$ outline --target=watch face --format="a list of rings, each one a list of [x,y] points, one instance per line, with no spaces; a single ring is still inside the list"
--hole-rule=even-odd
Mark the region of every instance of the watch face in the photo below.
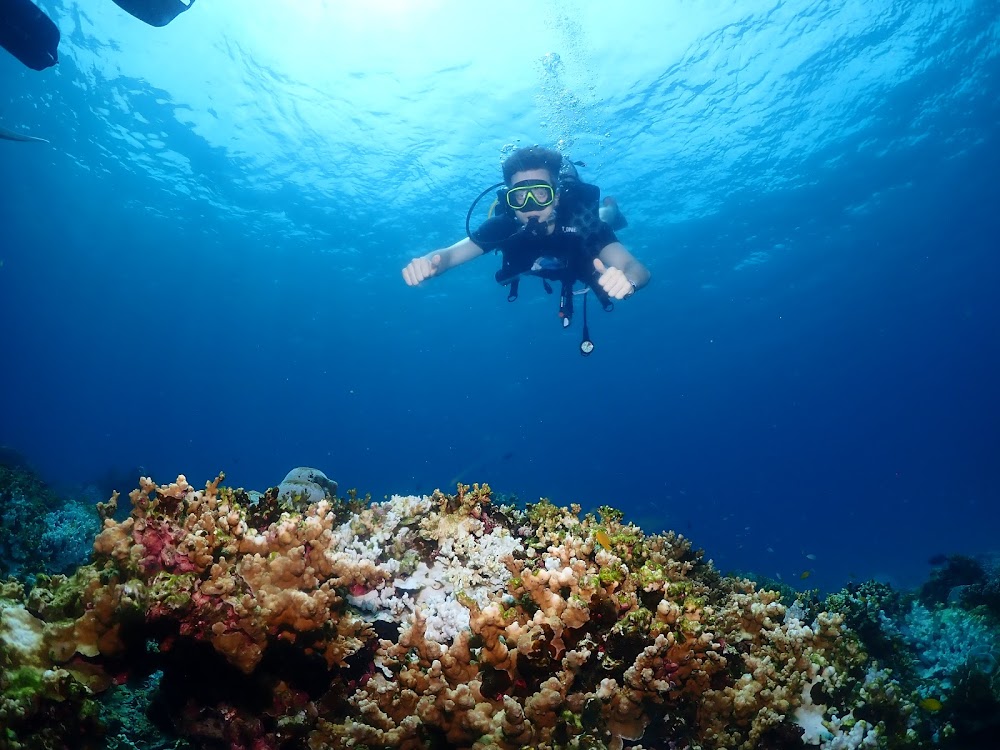
[[[589,355],[594,349],[594,344],[591,340],[586,340],[580,343],[580,347],[581,353],[585,355]]]

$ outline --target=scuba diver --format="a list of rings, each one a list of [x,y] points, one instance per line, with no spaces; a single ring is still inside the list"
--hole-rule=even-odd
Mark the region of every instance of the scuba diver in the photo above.
[[[584,294],[583,335],[579,350],[585,357],[595,348],[588,331],[586,301],[591,291],[605,310],[613,309],[613,301],[627,299],[650,282],[650,271],[619,242],[613,229],[628,226],[612,198],[600,205],[600,188],[582,182],[574,165],[556,151],[534,145],[514,151],[502,164],[504,181],[487,189],[475,200],[466,217],[467,237],[447,248],[433,251],[412,261],[401,271],[406,284],[412,286],[494,250],[502,253],[502,264],[496,275],[497,282],[508,288],[508,301],[516,300],[522,276],[540,276],[545,292],[552,293],[552,281],[559,284],[559,318],[564,329],[570,325],[574,309],[574,295]],[[489,192],[500,186],[490,217],[473,232],[468,221],[477,203]],[[583,286],[582,291],[573,291],[577,282]]]

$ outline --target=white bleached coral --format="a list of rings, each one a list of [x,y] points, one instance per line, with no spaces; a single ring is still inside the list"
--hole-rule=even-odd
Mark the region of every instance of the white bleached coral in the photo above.
[[[511,574],[504,562],[512,554],[523,550],[522,543],[501,526],[490,527],[484,520],[465,515],[445,513],[431,497],[394,495],[389,501],[375,504],[357,517],[335,529],[332,543],[325,554],[349,562],[356,567],[363,562],[376,567],[384,581],[367,590],[361,585],[356,585],[347,599],[371,618],[402,622],[418,609],[426,624],[426,638],[443,644],[451,642],[459,632],[469,628],[469,609],[460,599],[485,605],[492,596],[504,590]]]
[[[812,680],[804,684],[801,696],[802,702],[794,711],[794,720],[804,731],[802,741],[808,745],[817,746],[822,750],[854,750],[878,747],[880,732],[871,724],[863,720],[856,720],[850,711],[842,717],[832,714],[828,720],[824,717],[831,711],[828,706],[814,703],[812,699],[812,689],[817,685],[830,680],[835,676],[836,672],[832,667],[827,667],[815,675]]]

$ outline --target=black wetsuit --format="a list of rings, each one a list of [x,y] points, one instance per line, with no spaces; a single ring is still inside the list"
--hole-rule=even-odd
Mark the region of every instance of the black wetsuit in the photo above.
[[[571,226],[567,227],[557,223],[553,233],[536,236],[525,230],[513,216],[502,215],[488,220],[471,234],[471,239],[486,252],[498,250],[503,253],[503,263],[496,275],[497,282],[506,286],[522,275],[527,274],[555,281],[579,281],[589,286],[595,279],[594,260],[607,245],[618,241],[614,231],[603,221],[591,233],[585,234]]]

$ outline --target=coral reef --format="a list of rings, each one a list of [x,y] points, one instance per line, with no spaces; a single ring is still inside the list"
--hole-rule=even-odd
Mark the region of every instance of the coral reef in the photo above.
[[[893,695],[908,697],[907,724],[893,728],[893,732],[923,743],[919,746],[963,748],[993,747],[995,730],[1000,727],[1000,627],[983,605],[966,610],[963,597],[953,595],[956,585],[963,593],[971,584],[953,581],[984,580],[970,559],[956,557],[953,564],[934,572],[930,580],[915,592],[902,594],[881,583],[871,581],[852,585],[826,598],[825,607],[844,613],[845,621],[862,640],[878,671],[872,671],[884,688],[890,688]],[[874,702],[862,714],[871,718]]]
[[[100,710],[94,695],[110,684],[100,668],[82,665],[77,669],[60,659],[53,659],[46,623],[30,612],[26,606],[26,594],[20,583],[8,578],[7,583],[0,583],[0,748],[15,750],[23,748],[56,748],[69,746],[71,742],[85,747],[96,746],[103,733],[103,728],[98,718]]]
[[[88,560],[91,552],[94,535],[100,530],[101,521],[92,505],[73,499],[64,499],[58,496],[35,474],[23,463],[0,465],[0,576],[11,576],[27,580],[37,573],[63,573],[71,571]]]
[[[94,535],[101,529],[101,521],[93,504],[87,505],[75,499],[70,499],[43,517],[40,544],[44,556],[43,563],[43,572],[51,574],[58,573],[70,573],[79,566],[89,561],[92,551]]]
[[[962,555],[951,555],[944,558],[943,565],[934,568],[929,579],[920,587],[919,598],[924,605],[933,606],[937,604],[944,604],[952,600],[953,596],[974,585],[981,585],[987,581],[987,574],[980,562],[970,557]]]
[[[127,519],[115,520],[118,496],[100,507],[104,526],[94,541],[94,561],[69,575],[39,575],[31,590],[12,580],[0,589],[0,750],[79,744],[79,736],[35,738],[40,728],[74,727],[115,746],[126,745],[124,710],[153,716],[142,741],[153,746],[157,732],[167,730],[199,747],[246,748],[593,748],[777,749],[786,748],[930,747],[956,733],[918,703],[928,697],[873,659],[861,635],[866,633],[887,656],[924,643],[914,626],[890,632],[882,621],[897,603],[890,591],[866,584],[820,603],[788,600],[743,578],[722,577],[682,535],[646,535],[610,507],[591,515],[543,501],[522,508],[494,503],[489,486],[459,486],[455,494],[395,497],[380,503],[335,497],[336,485],[314,470],[301,470],[280,489],[257,493],[225,487],[221,476],[197,490],[182,476],[167,486],[142,478]],[[120,692],[126,685],[143,686],[143,700],[129,703]]]
[[[918,676],[924,681],[933,685],[937,697],[949,694],[954,687],[956,675],[968,668],[988,673],[996,669],[1000,651],[1000,645],[985,617],[954,608],[929,610],[918,602],[914,602],[902,621],[900,633],[917,657],[916,661]],[[887,621],[884,628],[894,629],[893,625]]]
[[[41,538],[46,529],[44,522],[45,515],[59,506],[59,501],[38,478],[26,468],[19,466],[9,467],[0,465],[0,576],[21,576],[44,567],[44,548],[41,544]]]
[[[920,588],[920,601],[928,606],[942,604],[957,603],[965,609],[984,608],[995,618],[1000,619],[1000,556],[983,556],[978,559],[960,555],[952,555],[945,558],[942,566],[935,568],[929,580]]]

